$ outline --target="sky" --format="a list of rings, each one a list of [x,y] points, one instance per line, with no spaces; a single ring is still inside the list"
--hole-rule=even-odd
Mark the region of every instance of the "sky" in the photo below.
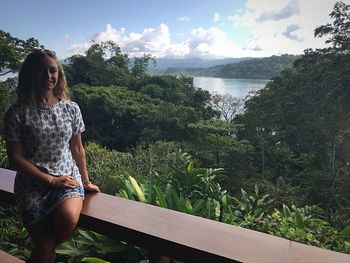
[[[9,33],[13,36],[21,39],[36,38],[46,48],[56,51],[59,58],[63,59],[75,54],[84,54],[91,44],[109,40],[116,42],[124,53],[128,53],[129,57],[142,56],[145,52],[159,58],[194,58],[211,59],[247,57],[262,57],[285,54],[302,54],[306,48],[324,48],[326,38],[314,38],[313,32],[316,27],[332,22],[329,16],[337,0],[146,0],[62,0],[58,1],[42,0],[1,0],[0,29]],[[350,4],[350,0],[343,0],[345,4]]]

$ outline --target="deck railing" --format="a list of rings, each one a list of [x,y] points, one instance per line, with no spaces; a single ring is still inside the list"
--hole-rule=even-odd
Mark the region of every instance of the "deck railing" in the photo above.
[[[242,228],[191,215],[101,193],[87,194],[83,207],[79,222],[80,227],[144,248],[154,254],[169,256],[189,263],[202,262],[208,262],[212,263],[221,262],[273,263],[350,263],[350,255],[331,251],[295,242],[263,233]],[[15,172],[10,170],[0,168],[0,200],[14,204],[13,188]]]

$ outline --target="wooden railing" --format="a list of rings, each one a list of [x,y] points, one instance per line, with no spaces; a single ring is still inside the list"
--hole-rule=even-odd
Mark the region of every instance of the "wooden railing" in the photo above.
[[[5,252],[0,250],[0,263],[23,263],[25,262],[13,256],[8,254],[9,253],[5,253]]]
[[[79,226],[122,241],[147,249],[153,254],[160,254],[181,260],[189,263],[202,262],[214,263],[218,262],[287,263],[350,263],[350,255],[335,252],[306,245],[270,235],[186,214],[101,193],[96,194],[87,194],[79,222]],[[13,188],[15,172],[0,168],[0,201],[14,203]]]

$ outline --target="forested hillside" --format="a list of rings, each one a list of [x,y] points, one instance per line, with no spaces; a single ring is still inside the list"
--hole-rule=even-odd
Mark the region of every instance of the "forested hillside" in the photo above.
[[[167,73],[170,74],[179,73],[188,74],[194,76],[206,76],[223,78],[244,79],[270,79],[280,74],[284,69],[292,68],[293,64],[296,59],[300,58],[300,56],[290,55],[286,54],[279,56],[273,56],[265,58],[253,58],[242,61],[236,63],[232,63],[228,64],[215,66],[204,69],[198,68],[168,68]]]
[[[242,78],[272,78],[266,87],[250,95],[245,102],[227,95],[215,95],[195,87],[191,77],[172,75],[151,76],[147,72],[148,64],[153,62],[154,58],[148,55],[132,60],[120,50],[117,43],[107,42],[92,45],[84,55],[76,55],[68,58],[64,66],[68,81],[71,99],[79,103],[86,126],[83,136],[86,147],[89,173],[92,180],[100,185],[102,190],[107,193],[256,230],[317,246],[350,254],[350,103],[350,62],[350,6],[338,1],[330,15],[331,23],[315,28],[315,37],[325,37],[330,48],[314,50],[309,49],[300,57],[284,55],[210,68],[211,76]],[[82,241],[90,235],[85,233],[70,241],[69,245],[73,251],[88,251],[93,255],[101,255],[110,260],[142,260],[145,252],[125,246],[118,254],[99,250],[95,247],[87,249]],[[21,251],[26,246],[25,242],[13,246],[14,237],[19,236],[15,214],[2,207],[3,218],[0,222],[13,228],[9,233],[0,228],[0,248],[8,251],[15,246]],[[0,83],[0,119],[14,99],[15,79]],[[8,167],[4,142],[0,137],[0,166]],[[69,250],[61,249],[61,257],[66,260]],[[72,262],[79,262],[83,256],[79,252]],[[2,62],[1,72],[10,66]],[[17,57],[26,53],[23,49]],[[8,41],[9,48],[14,45]],[[12,68],[17,70],[18,63]],[[9,58],[0,57],[4,61]]]
[[[156,65],[148,67],[149,74],[155,74],[159,75],[162,74],[166,74],[168,70],[172,68],[183,69],[195,68],[198,69],[203,69],[219,65],[234,63],[250,59],[252,59],[248,57],[241,58],[235,58],[213,59],[190,58],[181,58],[177,59],[173,58],[156,58]]]

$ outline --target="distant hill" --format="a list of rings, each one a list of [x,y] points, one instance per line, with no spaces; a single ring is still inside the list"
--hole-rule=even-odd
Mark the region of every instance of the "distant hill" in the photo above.
[[[270,79],[276,76],[283,70],[292,67],[294,62],[299,56],[285,54],[280,56],[274,56],[263,58],[247,58],[231,63],[204,68],[194,67],[170,67],[164,72],[167,74],[186,74],[194,76],[204,76],[224,78],[247,79]]]
[[[157,58],[156,61],[156,66],[155,68],[151,67],[149,69],[150,73],[164,74],[165,73],[170,69],[168,68],[184,69],[193,68],[202,69],[212,67],[214,66],[227,64],[240,62],[252,58],[229,58],[223,59],[209,60],[198,58],[175,59],[169,58]]]

